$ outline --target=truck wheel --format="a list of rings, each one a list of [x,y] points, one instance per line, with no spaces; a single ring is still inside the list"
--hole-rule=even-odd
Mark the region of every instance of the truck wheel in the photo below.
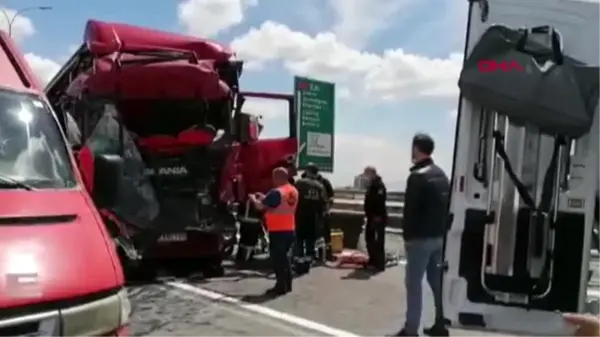
[[[221,277],[225,275],[224,267],[222,266],[222,262],[223,262],[222,258],[219,256],[220,257],[211,258],[211,259],[207,261],[206,266],[203,273],[206,278]]]
[[[143,282],[147,279],[145,270],[143,265],[138,261],[134,261],[130,260],[126,257],[121,259],[124,274],[126,282],[131,282],[135,283],[139,282]]]

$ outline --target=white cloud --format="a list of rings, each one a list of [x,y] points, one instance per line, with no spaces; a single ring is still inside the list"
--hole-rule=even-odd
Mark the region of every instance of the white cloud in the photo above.
[[[15,16],[17,12],[14,10],[0,7],[0,29],[7,31],[10,24],[11,28],[10,32],[12,37],[18,41],[29,37],[35,34],[35,28],[33,22],[25,16],[21,15]],[[47,83],[60,68],[60,65],[54,61],[32,53],[26,53],[24,56],[35,73],[43,84]]]
[[[399,13],[402,9],[416,2],[413,0],[330,0],[330,4],[334,11],[336,16],[336,21],[332,29],[339,41],[355,48],[360,48],[368,41],[371,36],[387,28],[393,21],[397,22]]]
[[[375,136],[363,135],[337,134],[335,141],[335,174],[330,178],[335,186],[351,186],[354,176],[362,172],[365,166],[374,166],[387,184],[390,190],[404,190],[405,180],[412,165],[411,160],[411,151],[410,142],[399,142]],[[435,161],[450,175],[452,160],[452,144],[438,144],[433,156]]]
[[[288,103],[280,100],[258,99],[249,98],[244,104],[242,108],[243,112],[258,116],[260,116],[265,119],[275,119],[285,117],[288,115]]]
[[[42,57],[32,53],[25,53],[25,59],[26,59],[36,75],[38,76],[42,84],[46,84],[60,69],[60,64],[50,59]]]
[[[322,33],[312,36],[293,30],[282,24],[266,20],[259,28],[252,28],[245,34],[233,40],[231,45],[240,58],[251,62],[255,66],[274,61],[281,61],[286,68],[293,73],[333,81],[346,88],[356,97],[394,100],[427,96],[441,96],[456,95],[457,91],[456,81],[461,65],[461,58],[458,53],[444,59],[436,59],[407,53],[400,49],[392,49],[379,54],[356,50],[340,42],[334,33]]]
[[[190,34],[203,37],[207,37],[215,35],[231,27],[241,23],[244,18],[244,13],[247,8],[257,4],[256,0],[186,0],[178,4],[177,9],[178,18],[180,22]]]
[[[16,40],[21,40],[33,35],[35,33],[35,29],[33,24],[31,20],[27,17],[22,15],[14,16],[18,13],[14,10],[3,7],[0,7],[0,30],[9,31],[9,25],[11,36]]]
[[[410,26],[410,33],[405,35],[403,39],[407,45],[416,46],[424,46],[429,52],[438,53],[449,50],[463,50],[468,11],[469,1],[463,1],[457,2],[453,0],[434,0],[438,3],[434,5],[432,1],[421,1],[420,15],[424,15],[423,20],[417,20],[420,22]],[[435,5],[435,10],[430,9]]]

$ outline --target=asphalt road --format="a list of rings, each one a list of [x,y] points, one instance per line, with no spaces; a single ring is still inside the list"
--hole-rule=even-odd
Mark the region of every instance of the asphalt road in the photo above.
[[[148,285],[140,287],[131,287],[130,293],[133,309],[130,334],[136,336],[234,336],[301,336],[314,335],[319,332],[259,315],[234,305],[216,301],[166,285]]]
[[[370,275],[347,269],[336,269],[325,267],[314,268],[309,274],[296,279],[293,293],[274,299],[264,298],[261,294],[275,282],[268,274],[255,270],[258,266],[253,266],[252,270],[240,270],[228,267],[223,278],[207,279],[164,280],[162,284],[144,285],[130,288],[133,311],[130,331],[132,335],[141,336],[163,335],[188,336],[208,335],[217,336],[325,336],[329,335],[346,336],[381,336],[395,332],[401,327],[405,305],[404,288],[402,284],[404,276],[404,267],[400,264],[376,275]],[[388,249],[402,255],[402,241],[398,235],[388,235],[387,241]],[[433,315],[433,307],[430,300],[430,294],[426,293],[423,325],[430,325]],[[480,335],[501,335],[453,329],[452,336]],[[600,271],[597,260],[594,266],[596,280]]]

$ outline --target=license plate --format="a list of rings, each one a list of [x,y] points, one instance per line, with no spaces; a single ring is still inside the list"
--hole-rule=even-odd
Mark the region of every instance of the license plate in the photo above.
[[[183,242],[187,240],[187,234],[185,233],[172,233],[170,234],[165,234],[161,235],[158,241],[161,242]]]

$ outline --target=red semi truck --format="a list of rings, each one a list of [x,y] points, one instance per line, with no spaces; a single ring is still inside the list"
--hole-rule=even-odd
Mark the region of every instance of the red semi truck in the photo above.
[[[0,30],[0,276],[0,336],[115,336],[124,335],[131,309],[124,285],[124,275],[113,243],[85,188],[74,157],[68,147],[55,114],[43,93],[43,89],[21,53],[8,35]],[[118,158],[96,157],[96,174],[105,177],[106,185],[95,194],[109,206],[115,199],[113,182],[123,163]]]
[[[83,44],[44,89],[54,109],[60,113],[71,144],[83,153],[113,155],[125,161],[125,171],[119,182],[117,203],[107,208],[103,200],[95,200],[124,260],[148,262],[157,259],[202,260],[202,266],[214,275],[222,273],[221,264],[228,239],[235,230],[239,205],[244,205],[248,193],[266,191],[270,186],[270,172],[278,165],[291,165],[297,151],[296,120],[292,95],[242,92],[238,86],[244,63],[235,59],[234,52],[215,42],[123,24],[91,20],[86,24]],[[243,112],[243,103],[247,97],[286,100],[289,105],[289,137],[264,140],[257,138],[263,127],[257,118]],[[91,195],[106,182],[101,179],[88,179]],[[86,167],[95,167],[90,159]],[[92,177],[93,173],[88,169],[86,176]]]

